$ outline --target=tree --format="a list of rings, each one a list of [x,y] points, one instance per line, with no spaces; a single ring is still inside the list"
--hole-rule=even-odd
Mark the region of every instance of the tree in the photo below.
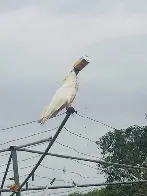
[[[131,165],[146,166],[147,164],[147,126],[143,126],[143,127],[134,125],[136,126],[133,126],[126,128],[128,129],[116,130],[112,131],[114,132],[109,132],[105,135],[100,138],[96,143],[97,143],[98,147],[103,152],[101,152],[103,160],[110,162]],[[105,174],[106,180],[108,182],[120,181],[133,180],[140,180],[147,179],[147,170],[133,169],[125,168],[121,168],[113,166],[102,165],[98,165],[100,172]],[[112,189],[116,189],[120,191],[120,193],[123,188],[123,193],[119,194],[121,195],[126,192],[124,191],[126,190],[133,193],[133,192],[140,191],[140,194],[144,194],[144,191],[147,191],[146,185],[142,184],[135,185],[137,184],[133,185],[120,186],[110,187],[106,187]]]
[[[74,193],[69,195],[70,196],[105,196],[105,187],[104,189],[91,191],[87,193],[84,194],[80,193],[82,194],[78,193]]]
[[[102,159],[105,161],[110,162],[130,165],[147,166],[147,126],[138,126],[134,125],[136,126],[131,126],[126,129],[116,130],[109,132],[103,136],[96,142],[98,147],[101,151]],[[147,179],[147,170],[133,169],[125,168],[121,168],[113,166],[103,165],[98,165],[98,172],[105,174],[106,180],[108,182],[124,181],[131,180],[140,180]],[[79,196],[147,196],[147,188],[146,184],[141,183],[141,184],[125,185],[109,186],[100,190],[90,192],[86,194],[79,194]],[[71,196],[75,196],[73,193]]]

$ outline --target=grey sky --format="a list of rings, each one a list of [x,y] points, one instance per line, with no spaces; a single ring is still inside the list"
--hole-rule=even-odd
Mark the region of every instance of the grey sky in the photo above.
[[[145,125],[146,123],[144,116],[146,112],[147,104],[146,100],[147,96],[147,67],[146,69],[147,61],[146,53],[147,47],[147,2],[142,0],[109,1],[95,0],[87,1],[89,0],[37,1],[30,0],[22,1],[14,0],[12,4],[11,0],[0,1],[0,76],[1,80],[0,84],[1,96],[0,109],[1,107],[0,120],[1,118],[0,127],[2,128],[36,119],[38,119],[42,110],[50,101],[54,93],[59,86],[57,82],[63,79],[76,60],[84,54],[87,54],[91,59],[91,63],[79,74],[80,88],[74,104],[75,109],[80,113],[94,118],[118,128],[124,128],[134,124]],[[97,123],[82,119],[74,115],[67,124],[67,128],[76,133],[82,134],[94,140],[105,134],[110,129]],[[1,132],[0,143],[17,138],[58,126],[64,116],[50,120],[43,128],[36,124],[9,131]],[[95,145],[85,140],[77,138],[64,130],[57,141],[77,149],[78,151],[100,157],[100,153],[97,149]],[[79,172],[84,176],[97,176],[96,171],[77,163],[50,157],[45,160],[43,164],[49,167],[60,168],[67,167],[69,171]],[[69,177],[54,171],[39,168],[38,173],[43,176],[62,178],[68,181]],[[17,145],[53,135],[53,131],[24,140],[2,145],[1,149],[13,144]],[[61,146],[57,142],[51,151],[56,153],[69,154],[80,156],[73,151]],[[105,181],[100,175],[98,179],[83,179],[75,175],[71,175],[78,183],[99,182]],[[36,179],[36,185],[47,185],[48,179]],[[36,160],[34,159],[19,165],[22,167],[31,164],[35,164]],[[19,160],[24,159],[25,156],[35,156],[22,153],[19,153]],[[1,164],[6,163],[8,156],[0,157]],[[21,175],[26,174],[30,169],[20,170]],[[43,150],[46,146],[39,146],[35,149]],[[4,167],[1,167],[0,172],[4,171]]]

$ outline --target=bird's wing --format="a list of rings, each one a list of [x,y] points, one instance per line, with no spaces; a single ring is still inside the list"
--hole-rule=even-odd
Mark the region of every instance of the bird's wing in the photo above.
[[[41,118],[39,122],[39,123],[44,124],[48,119],[53,117],[55,116],[63,109],[67,106],[68,100],[66,96],[66,92],[67,93],[65,89],[62,89],[62,86],[61,88],[57,90],[50,104],[46,107],[41,116]]]

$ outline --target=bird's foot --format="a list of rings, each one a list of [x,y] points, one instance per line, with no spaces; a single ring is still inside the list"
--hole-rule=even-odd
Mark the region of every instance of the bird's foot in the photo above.
[[[75,110],[73,107],[66,107],[66,114],[69,113],[73,114],[76,113],[78,112],[76,111]]]

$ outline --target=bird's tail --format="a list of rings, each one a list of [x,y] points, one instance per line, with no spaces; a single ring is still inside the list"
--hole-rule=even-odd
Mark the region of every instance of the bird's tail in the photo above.
[[[62,103],[62,101],[58,106],[54,107],[53,106],[51,103],[47,108],[46,106],[46,108],[43,112],[40,119],[38,121],[39,124],[44,125],[47,121],[47,120],[52,118],[55,117],[56,117],[56,116],[60,111],[66,107],[66,103]]]
[[[56,116],[56,114],[52,113],[51,114],[45,115],[42,116],[38,121],[38,122],[40,125],[44,125],[48,120]]]
[[[39,120],[38,121],[39,124],[44,125],[47,121],[49,119],[53,117],[52,113],[53,115],[53,112],[50,107],[50,105],[46,107],[43,111]]]
[[[40,119],[39,118],[38,122],[40,125],[44,125],[48,119],[45,117],[44,117]]]

